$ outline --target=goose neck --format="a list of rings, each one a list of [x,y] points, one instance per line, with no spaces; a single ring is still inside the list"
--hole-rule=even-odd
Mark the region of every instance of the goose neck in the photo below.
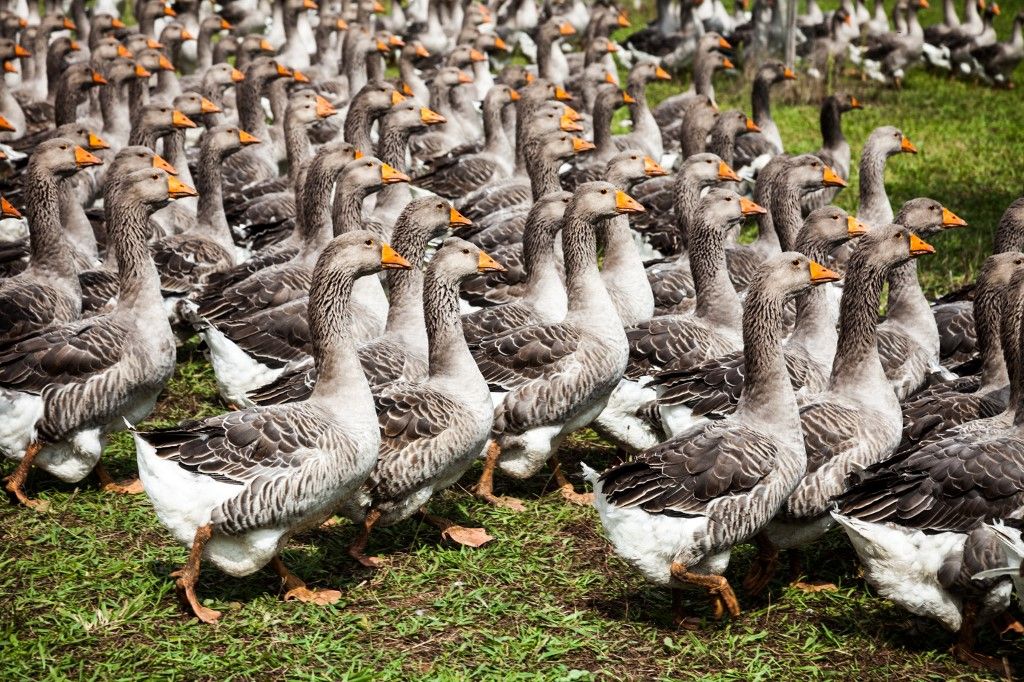
[[[423,285],[423,307],[428,343],[428,364],[431,383],[450,382],[456,390],[465,391],[467,386],[483,384],[483,378],[465,340],[460,311],[458,279],[438,272],[431,267]]]
[[[742,306],[729,277],[725,255],[726,230],[720,225],[712,224],[707,217],[699,217],[694,225],[692,244],[690,251],[690,265],[696,292],[695,315],[719,327],[738,330],[742,323]]]
[[[973,305],[978,351],[982,360],[981,383],[980,391],[996,390],[1009,384],[1009,374],[1004,360],[1001,339],[1001,320],[1006,300],[1006,289],[983,284],[979,289]]]
[[[355,278],[349,273],[341,271],[325,271],[318,267],[310,289],[308,312],[314,362],[317,370],[317,380],[309,400],[313,402],[326,401],[335,407],[339,404],[351,405],[373,400],[350,331],[352,327],[350,305]],[[344,399],[345,403],[339,403],[338,399]]]
[[[71,247],[63,233],[60,217],[59,191],[57,179],[49,172],[30,163],[24,187],[26,202],[25,210],[29,225],[30,255],[30,263],[33,268],[50,271],[62,277],[73,277],[77,274]]]
[[[829,98],[821,109],[820,116],[820,128],[822,135],[824,148],[831,150],[835,150],[842,146],[846,141],[842,130],[841,121],[841,112],[838,102],[833,98]]]
[[[864,253],[855,251],[851,259],[840,305],[839,337],[830,380],[829,391],[849,393],[869,399],[877,399],[887,391],[891,392],[877,351],[877,313],[885,272],[871,266]]]
[[[127,197],[117,199],[111,210],[112,228],[111,242],[116,254],[120,287],[117,307],[122,310],[132,310],[138,312],[145,310],[162,310],[162,299],[159,275],[154,264],[147,244],[149,233],[149,212],[145,206]]]
[[[221,169],[222,154],[220,149],[211,144],[204,144],[201,149],[198,172],[196,179],[196,187],[199,193],[197,215],[197,227],[201,233],[213,239],[230,252],[234,252],[233,239],[223,206],[223,181]]]
[[[917,271],[917,265],[915,259],[891,269],[889,275],[888,320],[902,328],[906,333],[923,345],[938,359],[939,345],[939,338],[934,315],[921,287]]]
[[[371,135],[371,130],[374,120],[365,101],[357,99],[349,109],[344,125],[345,140],[352,144],[358,150],[364,154],[372,155],[374,151]]]
[[[285,137],[286,153],[288,161],[288,177],[290,185],[294,185],[298,177],[300,169],[304,162],[311,156],[311,145],[307,128],[301,123],[294,120],[287,120],[285,127]]]
[[[745,378],[741,396],[735,413],[747,424],[752,420],[772,431],[776,431],[781,426],[788,426],[791,433],[800,433],[798,406],[782,350],[784,299],[764,286],[750,288],[743,313],[743,326]]]
[[[773,78],[770,76],[760,76],[755,79],[752,90],[752,107],[753,119],[759,127],[763,127],[767,125],[772,121],[770,99],[770,89],[773,83]]]
[[[575,199],[567,212],[562,233],[563,254],[565,265],[568,318],[591,325],[607,322],[610,311],[614,313],[614,308],[601,279],[597,264],[596,249],[596,238],[593,224],[574,210]],[[622,327],[616,315],[612,314],[615,325],[621,333]]]

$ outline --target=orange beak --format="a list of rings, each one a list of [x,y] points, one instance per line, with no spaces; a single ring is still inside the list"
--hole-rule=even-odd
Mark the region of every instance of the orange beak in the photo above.
[[[568,113],[564,113],[560,118],[560,129],[565,132],[582,132],[583,129],[581,125],[571,119]]]
[[[724,69],[734,69],[735,66],[731,60],[727,58],[723,57],[721,64]]]
[[[104,85],[108,82],[103,76],[103,75],[98,72],[94,71],[92,74],[92,83],[99,85]]]
[[[405,101],[406,97],[396,90],[391,93],[391,102],[393,106]]]
[[[620,13],[617,18],[617,25],[622,28],[626,28],[632,26],[628,18],[625,13]]]
[[[417,57],[424,58],[430,57],[430,52],[421,44],[417,44],[415,48],[415,53]]]
[[[268,40],[262,39],[260,42],[260,49],[264,52],[271,53],[271,54],[275,52],[275,50]]]
[[[111,146],[101,138],[90,131],[87,136],[87,146],[92,150],[107,149]]]
[[[531,84],[536,80],[536,76],[531,72],[527,72],[525,78],[527,84]]]
[[[8,121],[4,117],[0,116],[0,131],[8,131],[13,132],[17,129]]]
[[[229,22],[221,18],[220,23],[220,29],[223,30],[231,30],[234,26]]]
[[[69,42],[70,51],[80,51],[80,44],[76,41],[73,40]],[[118,51],[119,55],[124,56],[126,55],[121,55],[121,50],[124,49],[123,46],[118,45]],[[132,57],[131,53],[126,51],[127,57]]]
[[[624,104],[636,104],[636,99],[630,95],[629,96],[628,92],[622,91],[622,100]]]
[[[501,272],[507,271],[508,270],[487,253],[480,251],[478,258],[478,264],[477,269],[478,273]]]
[[[521,95],[514,89],[510,89],[509,97],[512,102],[518,101],[521,99]]]
[[[158,41],[152,38],[147,38],[146,44],[148,49],[163,49],[164,45]]]
[[[848,235],[852,237],[856,237],[864,235],[869,231],[869,227],[864,223],[858,220],[853,216],[848,216],[847,221],[847,225]]]
[[[126,58],[130,58],[133,56],[131,52],[126,49],[123,45],[117,45],[117,53],[119,57]],[[72,49],[74,50],[76,47],[76,43],[72,42]]]
[[[67,18],[63,19],[63,28],[67,30],[76,30],[76,26],[74,22]]]
[[[965,227],[968,223],[948,209],[943,206],[942,213],[942,226],[948,228],[961,227]]]
[[[371,10],[375,13],[385,13],[385,8],[382,3],[375,1]]]
[[[293,78],[296,82],[305,83],[309,83],[310,79],[303,73],[297,70],[293,71]]]
[[[617,85],[618,83],[615,77],[615,75],[610,72],[606,72],[604,82]]]
[[[345,19],[339,18],[336,22],[336,26],[337,30],[342,31],[346,30],[350,27]]]
[[[718,181],[723,181],[741,182],[739,177],[730,166],[723,161],[720,161],[718,168]]]
[[[231,75],[231,80],[236,83],[244,81],[245,77],[243,72],[242,72],[236,68],[232,68]]]
[[[852,25],[852,16],[848,15],[846,15],[843,19],[844,24],[848,25]]]
[[[154,155],[152,162],[152,167],[158,169],[162,170],[173,176],[177,175],[178,173],[175,167],[169,163],[159,155]]]
[[[376,42],[376,48],[378,51],[387,54],[390,50],[387,44],[382,41],[378,40]]]
[[[316,98],[316,113],[319,118],[325,118],[337,114],[337,109],[327,100],[321,96],[317,95]]]
[[[438,113],[426,107],[422,107],[420,110],[420,114],[421,122],[427,125],[432,125],[443,124],[447,122],[446,118]]]
[[[576,29],[568,22],[563,22],[559,27],[559,34],[562,36],[570,36],[576,34]]]
[[[318,10],[318,4],[312,0],[304,0],[303,5],[303,9],[310,10]]]
[[[174,71],[175,69],[174,65],[165,56],[161,55],[159,59],[159,65],[162,70],[169,71]]]
[[[410,178],[386,163],[381,163],[381,177],[382,183],[386,185],[390,184],[394,184],[402,182],[410,182]]]
[[[760,132],[761,130],[751,118],[747,118],[745,127],[747,131],[754,132]]]
[[[124,22],[118,18],[113,18],[111,21],[111,27],[117,29],[122,29],[127,27]]]
[[[617,44],[613,42],[608,42],[607,47],[607,52],[611,54],[611,53],[615,53],[619,51],[619,48]]]
[[[720,49],[732,50],[732,45],[723,37],[719,37],[718,45]]]
[[[574,137],[572,145],[574,153],[579,153],[595,149],[596,147],[594,144],[581,138]]]
[[[22,215],[18,209],[5,198],[0,198],[0,212],[4,218],[21,218]]]
[[[647,210],[636,200],[621,190],[617,190],[615,196],[615,208],[617,213],[624,214],[642,213]]]
[[[100,165],[102,164],[102,160],[80,146],[76,146],[74,150],[75,161],[78,168],[82,168],[90,166]]]
[[[450,216],[449,223],[451,227],[462,226],[467,226],[472,224],[472,221],[460,213],[453,205],[450,209]]]
[[[219,113],[223,110],[211,101],[205,98],[201,98],[201,114],[210,114]]]
[[[19,28],[25,28],[29,25],[28,24],[27,20],[23,18],[19,18],[18,20]]]
[[[928,9],[930,6],[928,0],[919,0],[919,7],[922,9]]]
[[[662,167],[655,160],[650,157],[644,156],[644,172],[647,177],[658,177],[667,175],[667,171]]]
[[[172,114],[172,125],[177,128],[193,128],[197,127],[196,124],[183,113],[175,109]]]
[[[671,76],[665,69],[660,66],[656,68],[655,74],[656,78],[662,80],[671,80]]]
[[[411,269],[410,263],[393,249],[390,245],[383,243],[381,247],[381,266],[385,269]]]
[[[827,187],[847,187],[847,182],[837,175],[831,167],[825,166],[823,170],[823,184]]]
[[[850,105],[852,109],[859,109],[863,108],[863,106],[856,97],[851,96],[850,101]]]
[[[364,157],[364,153],[359,150],[355,150],[354,153],[354,157],[353,155],[354,160],[357,160]]]
[[[176,17],[177,14],[175,10],[169,6],[165,6],[163,12],[164,15],[170,17]]]
[[[753,215],[766,214],[767,210],[763,207],[750,200],[749,200],[744,197],[740,197],[740,208],[743,216],[749,216]]]
[[[495,36],[494,47],[504,51],[510,51],[510,49],[506,42],[499,36]]]
[[[473,82],[473,78],[464,72],[460,70],[458,77],[458,82],[462,84],[468,84]]]
[[[134,71],[136,78],[149,78],[152,74],[147,69],[140,64],[136,64]]]
[[[908,153],[916,154],[918,151],[911,141],[904,135],[901,140],[901,146],[900,148],[901,152]]]
[[[579,121],[583,118],[576,110],[569,106],[564,106],[564,114],[569,117],[570,120],[575,121]]]
[[[555,98],[559,101],[572,101],[572,96],[560,86],[556,86],[555,93]]]
[[[31,53],[21,45],[15,45],[14,52],[15,56],[20,58],[24,58],[31,57]]]
[[[413,96],[414,94],[410,86],[406,82],[402,82],[400,90],[403,95],[407,97]]]
[[[783,75],[784,79],[789,80],[796,80],[796,75],[794,71],[789,67],[785,67]]]
[[[921,239],[916,234],[910,233],[909,248],[911,256],[917,256],[935,253],[934,247]]]
[[[470,53],[470,57],[471,61],[476,62],[482,62],[487,61],[487,57],[479,51],[475,49],[471,49]]]
[[[817,285],[837,281],[842,278],[839,274],[827,268],[812,260],[809,264],[810,280],[812,284]]]
[[[18,72],[16,67],[13,63],[8,61],[3,61],[3,68],[4,72],[11,73],[16,73]]]
[[[241,145],[246,146],[260,143],[262,141],[260,139],[247,132],[243,130],[239,130],[239,141]]]
[[[176,177],[172,175],[167,178],[168,195],[173,199],[195,196],[198,194],[194,188],[183,183]]]
[[[399,36],[393,35],[389,37],[389,45],[395,47],[404,47],[405,43]]]
[[[281,64],[277,64],[277,74],[282,77],[293,77],[293,74],[292,70]]]

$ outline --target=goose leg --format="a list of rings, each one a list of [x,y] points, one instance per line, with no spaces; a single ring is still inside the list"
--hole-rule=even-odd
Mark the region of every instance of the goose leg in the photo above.
[[[839,588],[833,583],[801,580],[802,572],[802,563],[800,549],[793,549],[789,551],[790,569],[790,587],[806,593],[813,593],[827,591],[835,591]]]
[[[493,477],[501,452],[500,446],[493,440],[489,445],[481,477],[472,491],[475,496],[488,503],[495,506],[508,508],[514,511],[525,511],[525,507],[520,500],[508,497],[499,497],[493,494]]]
[[[139,494],[145,491],[139,478],[123,483],[117,483],[106,468],[104,464],[100,461],[95,465],[94,470],[98,478],[102,491],[123,494]]]
[[[382,560],[377,557],[369,557],[365,553],[371,531],[374,526],[379,520],[381,516],[381,512],[375,509],[370,509],[364,520],[362,529],[357,537],[350,546],[348,550],[349,555],[365,567],[370,568],[380,568],[383,564]]]
[[[670,570],[671,576],[677,581],[699,587],[707,591],[712,600],[713,612],[716,618],[722,618],[726,609],[732,617],[738,617],[740,613],[740,606],[732,588],[725,576],[699,574],[690,572],[687,567],[679,563],[672,563]]]
[[[574,488],[573,484],[567,478],[562,469],[557,453],[550,458],[554,471],[554,477],[563,498],[570,503],[583,506],[588,506],[592,504],[594,499],[593,493],[577,493]]]
[[[23,490],[32,466],[32,463],[42,448],[42,444],[34,441],[28,445],[25,454],[12,474],[5,478],[5,489],[14,496],[24,506],[40,511],[45,511],[49,506],[49,502],[29,498]]]
[[[482,528],[469,528],[461,526],[446,518],[430,514],[424,505],[417,513],[423,520],[439,529],[443,538],[457,543],[464,546],[479,547],[495,539]]]
[[[957,642],[953,645],[951,652],[955,659],[963,663],[1001,672],[1005,672],[1005,666],[1001,659],[977,653],[974,649],[975,645],[975,627],[979,606],[976,601],[969,599],[964,601],[962,623],[958,635]]]
[[[212,536],[212,525],[206,525],[197,529],[187,562],[183,568],[171,574],[176,580],[176,590],[184,605],[194,613],[201,622],[212,623],[218,620],[221,616],[220,612],[204,607],[199,601],[195,593],[195,585],[198,580],[202,555],[205,546]]]
[[[284,601],[298,600],[304,603],[312,603],[320,606],[336,603],[342,596],[340,591],[325,589],[309,589],[306,584],[286,567],[279,556],[275,556],[270,563],[271,568],[278,574],[282,581],[282,585],[285,591]]]
[[[758,534],[753,538],[757,549],[757,553],[743,582],[744,589],[751,594],[760,594],[768,584],[774,575],[779,563],[779,549],[762,534]]]

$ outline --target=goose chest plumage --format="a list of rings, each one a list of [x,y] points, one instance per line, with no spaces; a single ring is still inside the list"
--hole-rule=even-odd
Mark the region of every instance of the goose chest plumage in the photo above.
[[[697,427],[644,451],[598,476],[590,470],[586,475],[594,484],[594,502],[607,535],[616,551],[653,583],[673,587],[700,587],[708,592],[716,616],[739,614],[739,604],[724,574],[732,547],[752,536],[771,519],[803,475],[806,461],[796,402],[781,353],[782,310],[786,300],[815,284],[836,280],[839,276],[800,254],[787,252],[769,258],[755,275],[744,312],[745,357],[749,377],[735,414],[724,420]]]
[[[371,395],[348,330],[350,297],[355,280],[389,267],[409,267],[408,263],[370,232],[355,231],[336,238],[326,246],[317,263],[311,292],[310,323],[314,337],[314,355],[319,371],[317,386],[307,400],[280,406],[260,407],[210,418],[168,430],[136,434],[135,441],[141,479],[160,520],[179,541],[191,547],[189,561],[177,575],[176,588],[187,608],[205,623],[218,619],[221,613],[200,605],[194,591],[203,557],[231,576],[245,576],[270,563],[285,583],[286,597],[326,604],[341,597],[339,592],[312,592],[281,563],[278,554],[294,532],[321,523],[364,482],[377,460],[380,438]]]

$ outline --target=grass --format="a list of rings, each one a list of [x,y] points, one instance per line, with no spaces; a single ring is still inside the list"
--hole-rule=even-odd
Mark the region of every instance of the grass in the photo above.
[[[311,584],[342,589],[342,602],[324,608],[280,601],[278,581],[269,571],[234,580],[211,569],[203,571],[198,594],[225,614],[220,623],[207,627],[181,615],[168,575],[187,555],[159,524],[145,498],[101,494],[90,480],[70,487],[36,473],[29,490],[53,505],[44,515],[0,504],[0,665],[6,680],[110,679],[330,680],[597,680],[614,679],[793,680],[818,679],[910,680],[991,679],[991,674],[957,664],[946,653],[952,638],[932,623],[915,619],[872,593],[857,575],[852,551],[838,535],[810,549],[805,561],[816,578],[836,581],[839,592],[808,595],[785,588],[780,577],[762,599],[739,594],[745,613],[735,621],[713,622],[702,599],[689,595],[686,607],[709,620],[695,633],[672,626],[668,594],[646,584],[611,552],[592,511],[566,506],[543,477],[516,486],[500,479],[499,490],[526,498],[529,511],[519,515],[481,505],[459,486],[432,502],[435,512],[486,527],[498,541],[474,551],[442,544],[434,530],[411,521],[374,534],[370,550],[387,557],[387,568],[374,574],[360,567],[344,553],[355,532],[346,524],[307,533],[288,546],[284,561]],[[972,277],[990,247],[992,230],[1005,205],[1024,190],[1024,132],[1019,124],[1021,96],[914,71],[901,93],[846,79],[842,84],[868,106],[843,118],[855,156],[869,131],[882,123],[900,125],[922,153],[891,159],[886,184],[894,204],[921,194],[934,197],[971,222],[972,228],[937,238],[939,253],[921,264],[928,291],[936,294]],[[193,344],[180,351],[178,370],[147,425],[162,425],[222,411],[209,367]],[[815,94],[805,84],[777,90],[775,115],[789,150],[810,151],[819,145]],[[561,455],[572,472],[581,459],[598,468],[615,460],[613,451],[586,432],[569,441]],[[105,457],[116,476],[134,473],[134,450],[126,434],[116,435]],[[983,629],[980,650],[1004,656],[1018,670],[1024,670],[1021,648]],[[723,107],[749,107],[744,86],[719,78],[719,97]],[[729,576],[743,576],[752,551],[737,548]],[[856,200],[856,177],[839,202],[852,209]],[[655,100],[679,87],[651,89]],[[1003,20],[1018,9],[1008,2]]]

